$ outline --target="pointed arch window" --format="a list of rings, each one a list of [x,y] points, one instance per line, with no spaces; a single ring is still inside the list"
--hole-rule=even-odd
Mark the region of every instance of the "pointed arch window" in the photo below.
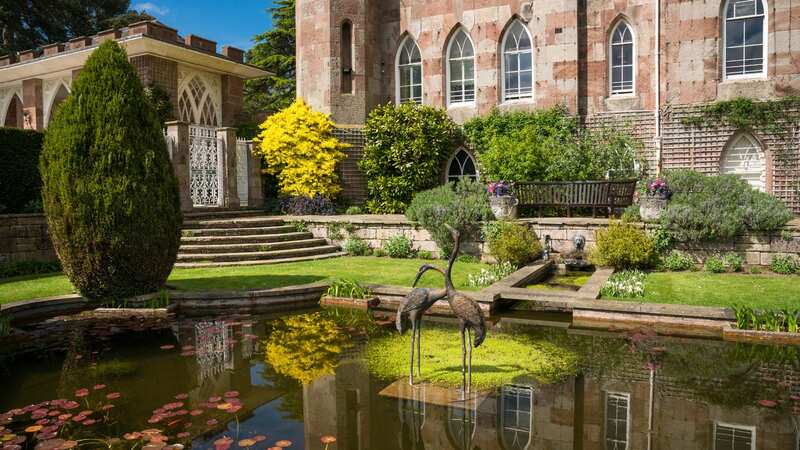
[[[206,87],[205,83],[195,76],[191,79],[179,98],[179,109],[181,120],[193,124],[197,124],[207,126],[218,126],[217,112],[209,91]]]
[[[452,37],[447,48],[447,64],[448,104],[454,104],[474,102],[475,98],[475,70],[474,47],[469,35],[463,29],[459,29]]]
[[[630,94],[634,93],[635,63],[634,40],[633,34],[629,25],[624,21],[620,21],[616,26],[611,34],[610,51],[610,90],[612,95],[617,95]]]
[[[724,40],[725,44],[724,57],[724,73],[726,77],[738,77],[759,76],[765,74],[766,46],[766,10],[763,0],[728,0],[725,9],[725,17]]]
[[[421,104],[423,98],[422,75],[422,62],[419,48],[412,38],[406,37],[399,48],[396,60],[397,103],[402,103],[411,102]]]
[[[745,133],[733,139],[725,150],[721,167],[721,174],[735,175],[745,181],[755,189],[762,191],[766,191],[767,186],[766,179],[766,159],[762,147],[752,135]]]
[[[453,182],[458,181],[465,177],[473,180],[477,180],[477,171],[475,161],[469,153],[463,149],[459,149],[454,156],[449,165],[447,173],[447,182]]]
[[[531,98],[533,94],[532,41],[529,33],[525,26],[519,21],[515,20],[506,32],[502,42],[503,54],[502,64],[503,82],[503,100],[515,100],[527,98]]]

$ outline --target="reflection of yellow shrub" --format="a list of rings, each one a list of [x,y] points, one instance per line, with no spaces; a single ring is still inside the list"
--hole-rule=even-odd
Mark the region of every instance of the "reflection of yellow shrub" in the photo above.
[[[294,378],[305,384],[321,376],[333,374],[340,354],[348,343],[347,337],[341,333],[336,323],[328,319],[323,318],[321,314],[316,313],[287,318],[277,321],[276,328],[265,341],[265,354],[266,362],[272,366],[274,370],[280,374]]]
[[[349,146],[340,142],[331,134],[334,124],[327,115],[312,110],[302,100],[298,99],[288,107],[266,119],[260,126],[261,131],[256,140],[257,144],[254,150],[264,158],[267,172],[278,176],[281,193],[292,196],[302,196],[312,198],[318,195],[330,199],[340,192],[339,178],[335,172],[336,165],[346,157],[342,150]]]

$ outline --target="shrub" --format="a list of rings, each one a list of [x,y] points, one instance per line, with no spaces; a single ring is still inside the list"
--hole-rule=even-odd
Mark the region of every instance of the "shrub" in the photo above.
[[[634,204],[627,207],[623,212],[621,216],[621,220],[625,222],[641,222],[640,210],[638,205]]]
[[[33,201],[40,201],[41,195],[41,179],[38,165],[43,141],[43,134],[32,130],[23,130],[12,128],[0,128],[0,180],[0,205],[5,205],[5,213],[15,213],[26,212],[27,205]]]
[[[417,222],[429,232],[441,251],[443,256],[449,255],[453,248],[452,236],[446,225],[450,226],[460,231],[462,235],[462,242],[474,237],[479,228],[481,221],[493,219],[493,215],[489,206],[488,195],[483,185],[476,181],[464,180],[457,183],[449,183],[415,195],[413,200],[406,212],[406,216],[409,220]]]
[[[516,271],[517,267],[508,262],[504,262],[495,265],[491,265],[487,268],[483,268],[477,273],[468,275],[467,285],[471,287],[484,287],[489,286],[507,277]]]
[[[334,124],[327,115],[314,111],[299,98],[288,107],[266,119],[260,126],[261,131],[256,140],[254,150],[263,157],[266,172],[277,176],[281,193],[288,196],[334,198],[341,190],[335,166],[347,156],[342,151],[349,146],[341,142],[332,135]]]
[[[59,262],[19,261],[0,265],[0,279],[22,276],[43,274],[50,273],[56,273],[61,271],[61,267]]]
[[[484,235],[490,252],[499,263],[508,263],[516,267],[520,267],[536,259],[542,252],[542,245],[535,233],[530,228],[523,224],[510,221],[496,221],[487,223],[484,227]]]
[[[669,231],[664,228],[659,226],[651,231],[649,234],[654,243],[655,248],[658,254],[663,254],[673,246],[674,240],[672,236]]]
[[[640,298],[644,296],[645,292],[645,274],[639,271],[623,271],[612,274],[601,289],[601,297],[628,298]]]
[[[724,273],[726,270],[725,264],[721,258],[717,256],[711,256],[706,259],[705,263],[704,268],[707,272],[714,273]]]
[[[374,109],[370,114],[365,127],[366,144],[363,157],[359,164],[367,179],[367,187],[369,195],[368,208],[372,213],[399,213],[405,210],[415,193],[438,185],[443,164],[461,140],[459,128],[443,110],[409,103],[399,105],[388,104]]]
[[[355,256],[365,256],[370,254],[370,247],[368,243],[362,239],[354,236],[351,236],[344,242],[343,246],[343,250],[349,254]]]
[[[770,264],[770,269],[774,272],[780,274],[793,274],[797,272],[800,267],[796,258],[790,255],[775,255]]]
[[[757,266],[751,266],[749,269],[749,273],[751,274],[758,275],[763,273],[763,269],[761,267]]]
[[[162,288],[174,264],[180,239],[182,218],[177,184],[157,114],[146,97],[138,76],[125,51],[115,41],[106,41],[92,53],[73,85],[71,93],[56,112],[48,127],[40,163],[43,182],[43,201],[51,238],[66,275],[81,294],[91,299],[129,297],[156,291]]]
[[[728,240],[748,231],[770,232],[778,229],[787,223],[793,216],[785,205],[771,195],[754,190],[744,181],[732,175],[707,176],[700,173],[686,170],[677,170],[666,173],[665,177],[673,192],[672,199],[661,217],[661,224],[677,240],[687,242],[696,242],[722,240]]]
[[[734,272],[738,272],[742,271],[745,262],[743,257],[736,253],[730,252],[723,255],[723,261],[725,265],[730,271]]]
[[[404,235],[395,235],[384,242],[383,249],[390,258],[408,258],[412,257],[414,253],[412,240]]]
[[[418,251],[417,252],[417,258],[425,260],[430,260],[434,259],[433,255],[430,251],[424,250],[420,250]]]
[[[487,116],[473,119],[465,124],[465,132],[476,151],[482,175],[491,180],[528,181],[548,181],[602,179],[608,174],[613,178],[627,178],[633,176],[637,149],[643,145],[625,133],[608,128],[580,133],[576,118],[570,115],[564,105],[532,112],[516,112],[502,113],[495,110]]]
[[[662,264],[665,269],[672,271],[684,271],[693,268],[695,264],[694,260],[686,253],[678,250],[673,250],[662,260]]]
[[[351,206],[351,207],[346,208],[345,215],[359,215],[364,214],[364,213],[363,209],[359,206]]]
[[[336,211],[333,202],[327,198],[317,195],[313,197],[297,196],[285,197],[281,199],[281,210],[283,214],[294,215],[334,215]]]
[[[590,254],[590,261],[599,266],[609,266],[620,269],[645,268],[653,265],[657,257],[653,240],[642,230],[631,224],[622,222],[609,223],[608,229],[597,231],[596,244]]]

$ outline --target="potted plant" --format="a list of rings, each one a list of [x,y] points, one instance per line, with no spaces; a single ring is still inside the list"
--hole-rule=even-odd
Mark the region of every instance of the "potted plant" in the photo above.
[[[488,184],[488,191],[490,195],[490,207],[497,220],[514,219],[518,218],[518,211],[517,207],[519,203],[518,199],[513,195],[511,183],[504,181],[500,181]]]
[[[644,194],[639,199],[639,209],[641,219],[645,221],[657,221],[666,207],[668,202],[671,197],[672,193],[664,179],[659,178],[648,183]]]

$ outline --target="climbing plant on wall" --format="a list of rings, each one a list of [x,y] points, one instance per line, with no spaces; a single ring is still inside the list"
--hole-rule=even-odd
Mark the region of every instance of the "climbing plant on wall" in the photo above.
[[[699,128],[707,128],[728,127],[747,130],[761,130],[780,139],[786,140],[791,139],[794,129],[800,122],[800,96],[788,96],[782,98],[764,101],[755,101],[751,99],[739,97],[732,100],[712,103],[701,107],[699,111],[689,116],[682,118],[681,121],[685,126]]]

